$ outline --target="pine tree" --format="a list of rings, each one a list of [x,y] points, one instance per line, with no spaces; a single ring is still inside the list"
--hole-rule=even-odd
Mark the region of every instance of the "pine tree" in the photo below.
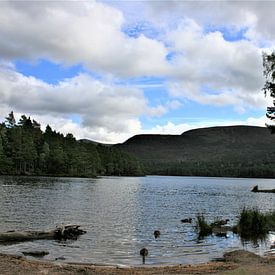
[[[5,119],[5,124],[7,128],[13,128],[16,124],[16,122],[13,111],[10,111],[12,112],[8,115],[9,116],[5,118],[6,120]]]
[[[263,53],[263,64],[264,70],[263,74],[264,74],[266,80],[263,89],[263,90],[266,96],[267,92],[272,98],[275,98],[275,52],[270,53],[272,54]],[[273,104],[274,106],[267,107],[267,111],[266,115],[272,122],[275,118],[275,100],[273,100]],[[266,125],[271,131],[271,133],[275,133],[275,125],[270,124],[266,124]]]

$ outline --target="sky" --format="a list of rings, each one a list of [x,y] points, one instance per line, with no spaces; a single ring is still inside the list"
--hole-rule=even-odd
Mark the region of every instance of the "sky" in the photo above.
[[[265,97],[262,90],[264,83],[262,60],[262,52],[273,52],[275,43],[274,20],[275,1],[207,1],[172,1],[131,1],[28,0],[8,1],[0,0],[0,120],[4,121],[8,113],[14,111],[17,120],[24,114],[40,122],[43,130],[48,123],[54,129],[65,134],[70,132],[78,139],[84,138],[105,143],[120,143],[137,134],[180,134],[190,129],[213,126],[236,125],[247,125],[264,126],[266,121],[265,114],[266,107],[271,104],[271,98]]]

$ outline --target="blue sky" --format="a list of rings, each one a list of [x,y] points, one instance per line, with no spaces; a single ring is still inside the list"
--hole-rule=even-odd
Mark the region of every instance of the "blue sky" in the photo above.
[[[64,133],[72,132],[77,138],[87,138],[107,143],[122,142],[133,135],[142,133],[179,134],[192,128],[239,124],[265,126],[265,108],[270,102],[270,98],[265,98],[261,90],[264,81],[262,73],[262,51],[269,52],[273,50],[274,40],[272,13],[275,7],[275,3],[259,1],[128,1],[23,1],[22,2],[2,1],[0,5],[0,117],[2,121],[12,109],[18,118],[23,114],[29,115],[41,122],[42,128],[49,124],[55,129]]]

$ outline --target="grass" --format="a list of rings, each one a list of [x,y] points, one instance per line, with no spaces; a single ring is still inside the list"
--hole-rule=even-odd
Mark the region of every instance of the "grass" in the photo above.
[[[243,208],[240,214],[240,216],[236,225],[232,227],[232,231],[237,234],[244,240],[251,240],[254,242],[257,240],[264,240],[268,233],[275,230],[275,211],[264,213],[260,212],[260,210],[256,208],[249,209]],[[216,227],[220,220],[218,220],[210,224],[207,222],[203,214],[197,214],[197,228],[199,237],[204,237],[213,234],[213,228]]]
[[[235,232],[239,234],[242,239],[247,240],[252,240],[254,241],[258,239],[265,239],[266,236],[269,232],[270,231],[275,229],[275,211],[266,213],[262,213],[256,208],[251,209],[243,208],[236,226],[235,227]]]
[[[202,237],[207,236],[211,234],[212,234],[212,227],[207,223],[203,214],[198,214],[197,217],[197,229],[199,233],[199,236]]]
[[[252,235],[256,236],[258,235],[267,234],[269,230],[268,227],[268,220],[265,214],[261,213],[258,209],[254,208],[255,209],[249,209],[243,208],[243,209],[240,215],[237,225],[237,229],[239,233],[241,236]]]

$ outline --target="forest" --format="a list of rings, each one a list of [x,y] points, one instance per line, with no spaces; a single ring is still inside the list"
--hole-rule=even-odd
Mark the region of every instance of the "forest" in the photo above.
[[[143,175],[143,169],[141,164],[137,159],[118,149],[113,147],[86,141],[77,141],[73,135],[69,133],[65,136],[61,133],[55,131],[48,125],[43,133],[38,122],[23,114],[17,123],[12,111],[6,118],[4,122],[0,123],[0,175],[28,175],[61,176],[93,177],[101,175],[130,176],[136,176]]]

